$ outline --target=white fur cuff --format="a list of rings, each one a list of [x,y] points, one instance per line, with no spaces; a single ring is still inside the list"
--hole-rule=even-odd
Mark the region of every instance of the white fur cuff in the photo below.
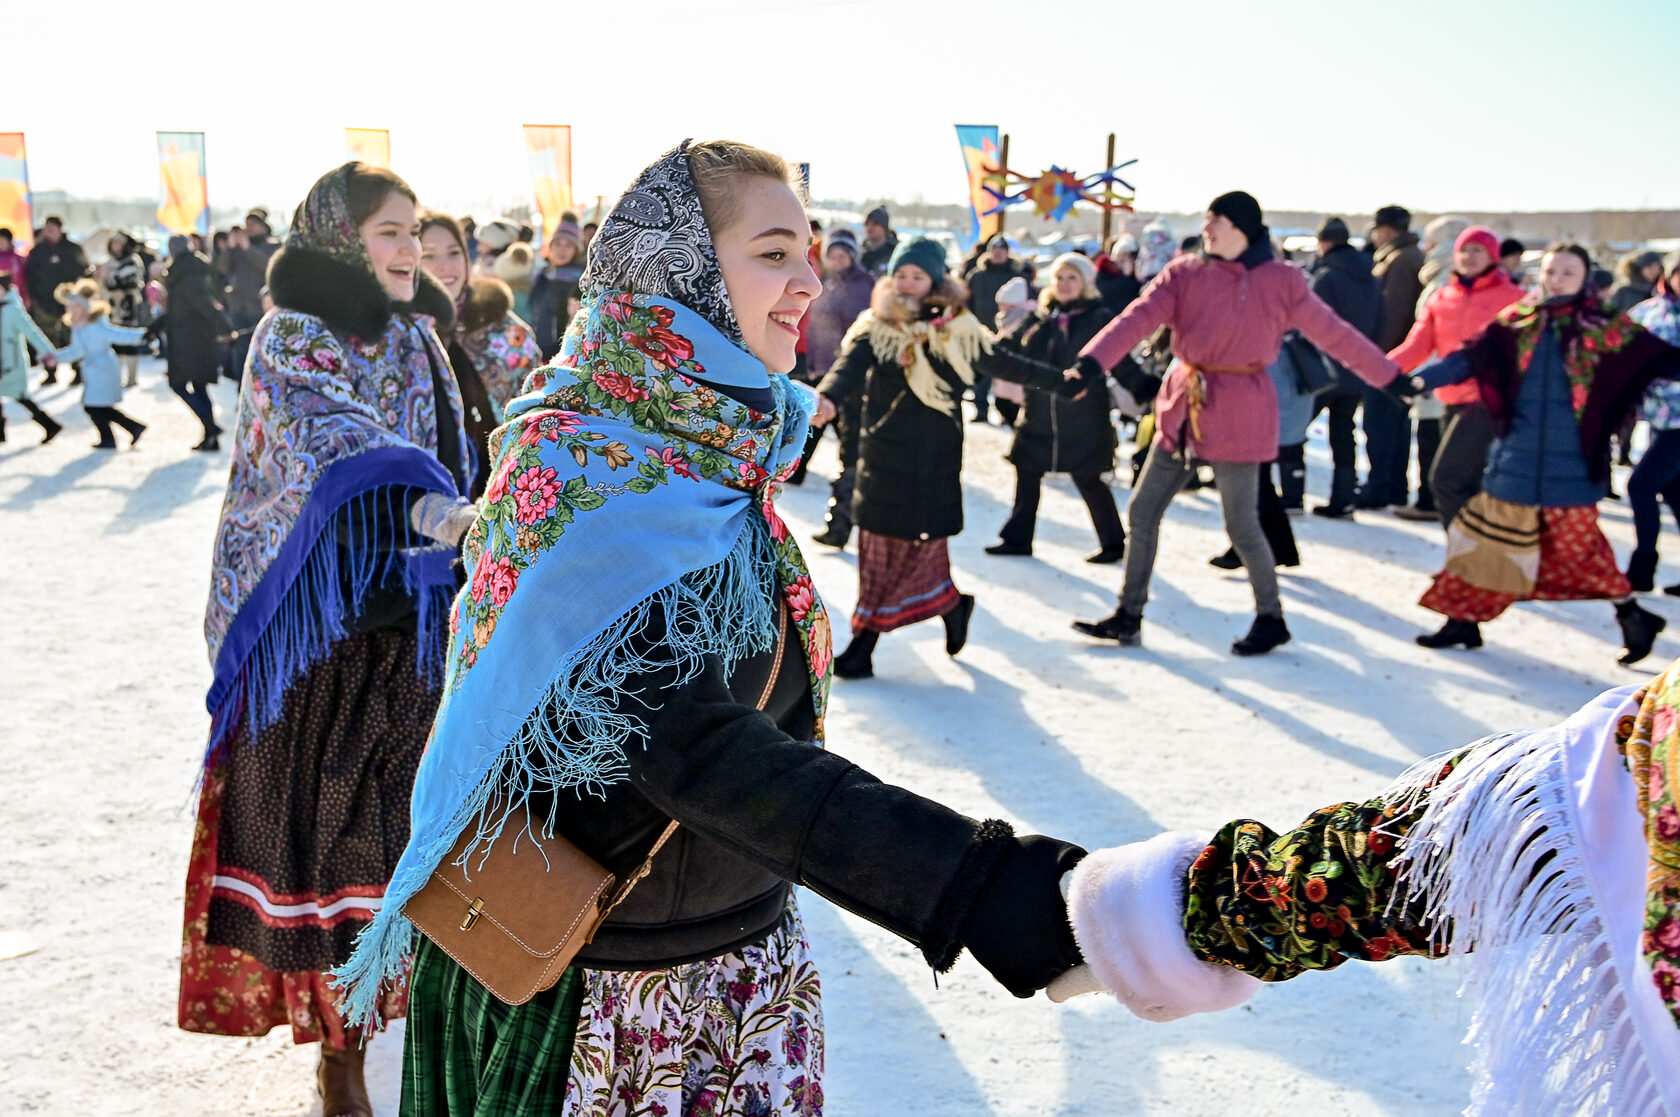
[[[1068,907],[1077,941],[1094,974],[1136,1016],[1160,1023],[1192,1014],[1233,1008],[1249,999],[1262,983],[1257,979],[1229,967],[1203,962],[1190,951],[1182,925],[1187,869],[1212,838],[1212,833],[1163,832],[1148,841],[1092,852],[1074,869]]]

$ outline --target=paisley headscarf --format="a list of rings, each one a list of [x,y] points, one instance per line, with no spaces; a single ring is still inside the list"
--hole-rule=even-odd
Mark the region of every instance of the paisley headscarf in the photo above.
[[[725,287],[712,239],[686,153],[691,141],[687,139],[646,168],[623,194],[590,243],[580,294],[586,300],[607,291],[657,295],[682,304],[709,322],[728,341],[746,347]]]
[[[461,407],[453,377],[436,375],[445,365],[428,316],[392,313],[380,335],[351,341],[318,317],[283,305],[264,317],[252,338],[250,365],[240,399],[229,484],[217,529],[205,632],[215,676],[206,701],[213,716],[212,752],[247,715],[253,732],[278,718],[285,689],[345,635],[366,591],[393,565],[420,600],[422,629],[438,610],[427,610],[436,593],[452,588],[450,550],[408,536],[405,510],[386,506],[413,489],[459,495],[464,482],[439,460],[467,461],[464,442],[440,455],[440,428],[460,439]],[[337,272],[378,284],[349,212],[350,164],[322,176],[298,212],[285,251],[325,255],[358,271]],[[312,292],[330,305],[334,292]]]
[[[773,509],[774,494],[802,455],[808,420],[807,396],[741,346],[708,233],[681,147],[645,170],[605,222],[592,250],[588,294],[553,365],[533,372],[493,438],[491,479],[464,550],[471,581],[453,604],[444,698],[411,797],[411,836],[375,920],[362,931],[356,952],[337,975],[350,1020],[369,1023],[380,989],[403,979],[416,932],[401,911],[464,833],[474,836],[459,856],[468,871],[501,834],[510,812],[540,794],[553,804],[538,828],[551,837],[555,815],[574,794],[593,793],[628,778],[627,756],[649,733],[644,711],[619,699],[633,676],[667,669],[681,686],[715,656],[726,669],[775,645],[779,600],[804,646],[819,741],[831,660],[829,619],[792,535]],[[642,634],[654,617],[663,617],[664,640],[650,649]],[[769,398],[767,411],[741,401]]]

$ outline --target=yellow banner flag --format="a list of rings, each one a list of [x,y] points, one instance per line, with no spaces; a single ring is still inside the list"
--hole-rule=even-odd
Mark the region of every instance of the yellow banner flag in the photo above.
[[[205,138],[202,132],[161,132],[157,133],[159,155],[159,179],[160,193],[157,217],[159,225],[169,233],[183,235],[195,232],[208,237],[210,230],[210,217],[208,204]]]
[[[524,133],[535,200],[542,217],[545,236],[550,236],[557,227],[560,213],[573,208],[571,172],[570,126],[556,126],[524,125]]]
[[[27,159],[24,132],[0,133],[0,228],[8,228],[12,231],[15,251],[26,253],[32,242],[33,222],[27,168]]]
[[[390,134],[388,130],[355,128],[346,127],[347,157],[374,167],[390,168]]]

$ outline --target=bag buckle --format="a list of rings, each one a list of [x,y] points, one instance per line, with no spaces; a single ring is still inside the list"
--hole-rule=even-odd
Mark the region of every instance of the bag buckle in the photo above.
[[[468,907],[466,914],[458,927],[462,931],[469,931],[477,922],[483,910],[484,902],[482,898],[475,898]]]

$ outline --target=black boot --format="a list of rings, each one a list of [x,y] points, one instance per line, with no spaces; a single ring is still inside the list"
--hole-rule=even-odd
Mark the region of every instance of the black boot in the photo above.
[[[44,433],[40,443],[44,445],[54,440],[63,430],[63,425],[44,412],[37,411],[33,418],[40,425]]]
[[[1441,649],[1461,646],[1468,650],[1483,647],[1483,642],[1478,623],[1450,618],[1436,633],[1418,635],[1414,641],[1420,646],[1433,649]]]
[[[1112,615],[1097,622],[1075,621],[1071,624],[1074,630],[1094,638],[1115,640],[1122,646],[1134,646],[1140,644],[1141,614],[1130,613],[1121,607]]]
[[[970,621],[976,605],[976,598],[970,594],[961,594],[957,604],[942,617],[946,631],[946,649],[949,656],[956,656],[967,643]]]
[[[1231,650],[1234,655],[1249,656],[1264,654],[1290,641],[1291,635],[1282,615],[1257,615],[1248,633],[1233,643]]]
[[[1315,515],[1328,518],[1345,518],[1353,515],[1357,476],[1356,470],[1349,468],[1339,468],[1334,471],[1330,495],[1327,503],[1312,510]]]
[[[1000,542],[984,548],[985,553],[996,556],[1030,556],[1034,553],[1031,545],[1007,541]]]
[[[1616,604],[1616,616],[1622,632],[1625,649],[1618,662],[1625,666],[1632,665],[1649,655],[1659,634],[1667,626],[1664,618],[1640,607],[1636,602],[1629,600]]]
[[[1626,575],[1634,592],[1651,592],[1654,587],[1654,576],[1658,560],[1658,553],[1654,550],[1645,551],[1635,550],[1630,557]]]
[[[859,679],[873,677],[872,653],[879,639],[879,633],[867,630],[854,635],[848,647],[833,660],[833,672],[838,677],[846,679]]]
[[[1209,565],[1224,570],[1233,570],[1241,569],[1244,564],[1232,545],[1225,552],[1209,560]]]
[[[1123,537],[1118,544],[1110,546],[1106,545],[1096,552],[1087,556],[1084,561],[1093,564],[1111,564],[1123,560],[1125,556],[1125,543]]]
[[[1279,486],[1281,502],[1287,514],[1293,516],[1299,515],[1303,512],[1306,475],[1304,455],[1304,444],[1280,447],[1277,461],[1279,473]]]

